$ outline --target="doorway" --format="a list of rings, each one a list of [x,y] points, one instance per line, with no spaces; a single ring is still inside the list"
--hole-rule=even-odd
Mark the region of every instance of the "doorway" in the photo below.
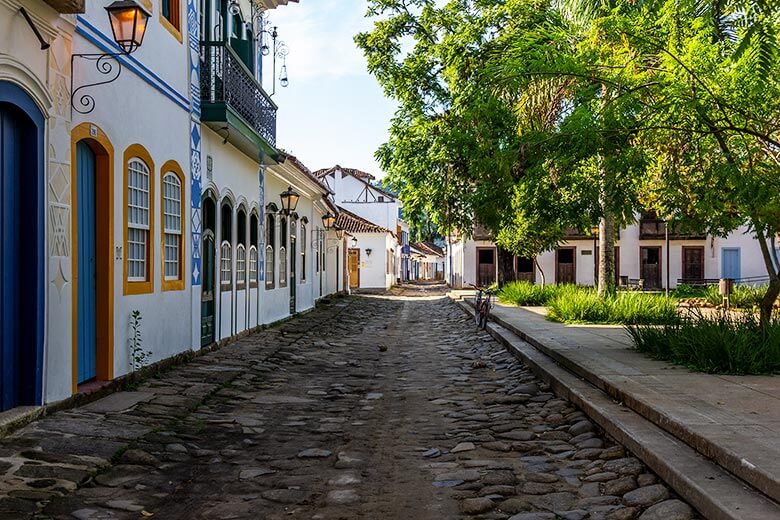
[[[535,283],[535,264],[533,258],[517,257],[516,260],[516,281],[526,281],[531,283]]]
[[[576,284],[576,247],[564,247],[556,249],[556,284]]]
[[[356,289],[360,287],[360,250],[356,249],[350,248],[348,252],[349,285],[350,289]]]
[[[96,337],[97,315],[96,302],[97,298],[96,261],[96,156],[85,140],[77,143],[76,175],[78,244],[77,261],[78,292],[77,299],[77,385],[96,378],[97,374],[97,341]]]
[[[2,281],[0,288],[0,411],[19,406],[41,404],[44,299],[43,292],[45,280],[44,269],[42,197],[44,118],[32,100],[20,87],[0,80],[0,236],[0,274]]]
[[[496,253],[495,248],[477,248],[477,285],[480,287],[488,287],[496,282]]]
[[[682,249],[682,278],[685,280],[689,280],[701,283],[704,279],[704,246],[693,246],[695,247],[684,246]]]
[[[216,214],[216,201],[209,195],[205,195],[202,202],[203,214],[202,253],[202,280],[201,303],[201,346],[207,346],[215,342],[215,265],[216,259],[215,236]]]
[[[110,381],[113,377],[113,270],[114,262],[113,217],[113,147],[103,131],[88,122],[75,127],[72,133],[72,235],[73,289],[72,372],[74,394],[78,389],[78,385],[92,381]]]
[[[728,278],[738,280],[741,278],[741,269],[740,248],[723,248],[721,253],[722,257],[721,270],[721,278]]]
[[[290,299],[289,305],[290,309],[290,314],[293,315],[296,313],[296,293],[297,285],[296,281],[297,275],[297,250],[296,246],[297,240],[297,223],[293,220],[290,225],[290,264],[289,277]]]
[[[640,268],[640,278],[644,279],[644,287],[647,289],[657,289],[661,288],[661,247],[654,246],[652,247],[643,247],[640,248],[641,267]]]

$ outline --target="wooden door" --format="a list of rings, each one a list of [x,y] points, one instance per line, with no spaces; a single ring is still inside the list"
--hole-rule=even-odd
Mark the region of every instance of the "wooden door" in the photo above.
[[[356,249],[350,248],[348,254],[349,285],[350,289],[360,288],[360,250]]]
[[[76,181],[77,203],[77,226],[78,232],[77,270],[78,274],[77,299],[77,383],[82,383],[95,378],[97,369],[96,312],[97,287],[96,272],[96,156],[87,143],[81,140],[77,145],[76,155],[77,159],[77,177]]]
[[[640,247],[640,254],[641,263],[640,270],[640,278],[644,279],[644,287],[647,289],[657,289],[661,288],[661,247]]]
[[[38,214],[40,192],[38,187],[39,169],[43,154],[42,138],[28,112],[23,111],[16,105],[0,101],[0,281],[0,384],[0,412],[17,406],[40,404],[40,395],[42,339],[43,300],[38,288],[42,286],[43,274],[39,266],[43,265],[40,255],[43,242]],[[16,91],[19,98],[25,95],[16,87],[0,80],[0,99]],[[32,101],[25,97],[21,102],[32,105]]]
[[[215,240],[213,231],[208,229],[203,232],[202,239],[202,281],[201,304],[201,346],[207,346],[215,341],[215,296],[214,292],[215,284]]]
[[[576,247],[564,247],[556,249],[556,283],[561,284],[576,284]]]
[[[290,226],[290,262],[289,277],[290,299],[289,305],[290,309],[290,315],[295,314],[296,310],[296,301],[297,255],[296,247],[297,237],[297,227],[295,222],[292,222]]]
[[[535,282],[535,272],[534,259],[530,258],[518,257],[516,259],[516,280],[521,281],[527,281],[533,283]]]
[[[494,248],[477,248],[477,285],[481,287],[487,287],[496,282],[496,252]]]
[[[741,277],[740,252],[740,248],[722,248],[721,278],[730,278],[738,281]]]
[[[682,279],[689,280],[700,281],[704,280],[704,246],[696,246],[692,247],[684,246],[682,249]]]

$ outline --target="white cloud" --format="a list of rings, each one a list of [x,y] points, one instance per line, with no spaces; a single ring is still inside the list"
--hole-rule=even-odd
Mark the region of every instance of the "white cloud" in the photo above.
[[[365,19],[366,0],[301,0],[300,4],[290,4],[269,12],[269,17],[273,24],[278,26],[279,38],[287,44],[289,51],[287,62],[290,76],[298,80],[332,78],[367,74],[365,59],[362,53],[356,46],[353,39],[356,34],[371,27],[371,22]]]

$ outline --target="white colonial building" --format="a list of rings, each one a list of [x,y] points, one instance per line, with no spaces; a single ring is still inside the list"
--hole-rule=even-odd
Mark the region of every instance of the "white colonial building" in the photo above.
[[[259,33],[265,10],[287,2],[283,0],[136,0],[131,2],[62,0],[5,0],[0,3],[0,193],[1,273],[0,412],[59,401],[79,392],[89,392],[136,369],[130,347],[132,314],[140,314],[143,346],[153,362],[237,336],[311,308],[320,297],[346,290],[346,247],[341,234],[326,226],[337,214],[331,190],[296,159],[282,152],[276,141],[276,107],[262,86],[263,45],[270,41]],[[296,207],[286,212],[285,201]]]
[[[354,236],[349,242],[348,261],[350,287],[354,289],[386,289],[399,282],[410,279],[409,249],[409,226],[403,219],[403,206],[398,197],[374,183],[374,176],[361,170],[336,166],[316,171],[314,175],[329,187],[338,206],[345,214],[338,223]]]
[[[616,280],[618,284],[653,290],[676,287],[680,283],[714,283],[721,278],[731,278],[740,283],[766,283],[768,278],[757,240],[743,227],[723,238],[703,235],[682,234],[671,230],[667,236],[664,222],[649,214],[644,216],[637,215],[637,223],[620,230],[615,246]],[[598,265],[598,236],[571,231],[556,249],[541,254],[535,259],[515,257],[514,262],[514,279],[551,283],[573,283],[587,286],[594,285]],[[457,288],[475,285],[487,286],[498,280],[498,252],[488,233],[478,227],[472,238],[464,241],[461,237],[453,237],[452,246],[446,253],[447,281]]]

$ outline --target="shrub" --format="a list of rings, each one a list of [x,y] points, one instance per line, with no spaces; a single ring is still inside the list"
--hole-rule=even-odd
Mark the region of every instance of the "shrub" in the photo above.
[[[593,289],[571,287],[560,291],[548,304],[549,310],[549,318],[554,321],[570,323],[637,324],[666,324],[676,322],[679,318],[675,300],[659,295],[648,294],[635,292],[622,292],[612,297],[600,299]]]
[[[522,306],[544,306],[552,298],[560,286],[548,285],[544,287],[525,281],[507,283],[501,288],[498,294],[500,301],[504,303]]]
[[[659,327],[633,326],[626,327],[637,350],[655,358],[687,366],[695,370],[710,373],[741,374],[780,374],[780,319],[774,317],[765,330],[761,327],[758,317],[753,313],[738,315],[723,313],[706,317],[698,312],[675,323]]]

